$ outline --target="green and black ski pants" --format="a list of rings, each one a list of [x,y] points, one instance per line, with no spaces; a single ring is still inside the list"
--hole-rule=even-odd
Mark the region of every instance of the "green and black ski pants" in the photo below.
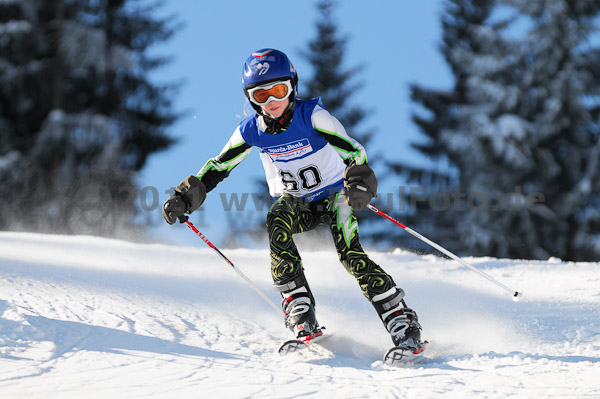
[[[360,245],[357,220],[351,207],[347,204],[338,192],[321,201],[307,202],[286,193],[271,207],[267,217],[267,226],[270,242],[271,272],[275,284],[284,284],[304,276],[301,258],[293,239],[293,235],[313,229],[322,224],[327,224],[330,229],[340,261],[348,272],[356,279],[364,295],[370,300],[375,296],[386,292],[396,286],[393,279],[378,265],[369,258]]]

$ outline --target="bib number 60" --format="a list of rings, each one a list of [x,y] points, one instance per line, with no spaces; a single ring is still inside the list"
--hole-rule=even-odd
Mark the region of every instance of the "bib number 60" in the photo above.
[[[308,165],[308,166],[301,168],[297,171],[297,176],[290,171],[280,169],[279,174],[286,189],[286,191],[299,191],[299,187],[305,190],[311,190],[319,186],[322,182],[322,178],[317,167],[313,165]]]

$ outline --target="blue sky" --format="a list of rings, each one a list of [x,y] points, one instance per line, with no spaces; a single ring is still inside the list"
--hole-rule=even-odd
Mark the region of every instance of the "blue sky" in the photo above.
[[[241,89],[241,72],[244,61],[253,51],[267,47],[276,48],[288,54],[299,73],[299,86],[313,74],[310,66],[300,53],[316,35],[315,23],[319,15],[314,1],[268,1],[250,2],[237,0],[223,1],[172,0],[165,3],[158,15],[172,15],[185,24],[171,40],[152,49],[158,53],[173,56],[172,63],[151,75],[156,82],[184,81],[173,103],[175,110],[182,113],[182,118],[170,128],[170,134],[179,141],[168,150],[152,156],[139,177],[140,187],[152,186],[158,190],[160,205],[168,196],[165,191],[202,167],[206,160],[218,154],[242,119],[245,99]],[[409,145],[421,136],[409,117],[415,109],[409,98],[408,84],[415,83],[436,88],[446,88],[452,85],[451,74],[438,49],[441,41],[441,16],[444,0],[432,0],[421,2],[398,0],[382,0],[368,3],[356,0],[340,1],[333,14],[340,34],[349,35],[344,67],[364,67],[358,78],[363,80],[363,86],[351,100],[370,112],[361,128],[373,128],[376,133],[366,150],[370,154],[378,154],[387,159],[403,159],[415,164],[425,162]],[[202,214],[192,218],[198,228],[218,246],[231,233],[227,228],[229,219],[255,221],[264,216],[265,211],[255,211],[252,206],[241,212],[224,210],[220,194],[255,192],[256,180],[265,177],[255,148],[248,158],[233,171],[230,176],[209,194]],[[184,226],[171,227],[162,221],[159,208],[151,212],[142,212],[142,217],[151,223],[153,236],[161,240],[193,245],[199,242]],[[393,178],[383,179],[383,169],[370,157],[381,179],[380,192],[396,191],[403,182]],[[154,200],[147,190],[146,205]]]

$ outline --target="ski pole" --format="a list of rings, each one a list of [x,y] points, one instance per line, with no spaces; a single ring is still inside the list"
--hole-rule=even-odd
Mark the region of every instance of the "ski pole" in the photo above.
[[[446,255],[462,264],[464,266],[476,272],[493,283],[504,289],[512,295],[514,301],[524,300],[525,302],[529,302],[523,295],[523,294],[508,287],[487,274],[483,272],[461,258],[439,245],[418,233],[402,223],[370,204],[366,205],[370,210],[391,221],[415,237],[435,248]]]
[[[263,291],[259,289],[256,285],[231,262],[224,254],[189,221],[187,216],[183,216],[179,218],[180,223],[184,223],[200,238],[211,248],[219,254],[233,269],[239,276],[243,279],[272,307],[279,313],[282,311],[270,298],[265,295]]]

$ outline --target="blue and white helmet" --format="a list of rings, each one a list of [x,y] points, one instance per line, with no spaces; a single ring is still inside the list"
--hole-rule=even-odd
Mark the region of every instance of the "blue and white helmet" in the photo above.
[[[275,49],[265,48],[252,53],[246,60],[243,68],[242,79],[242,83],[244,94],[248,97],[248,90],[256,86],[274,81],[290,79],[294,91],[293,101],[295,101],[297,92],[296,87],[298,79],[296,71],[293,65],[285,53]]]

